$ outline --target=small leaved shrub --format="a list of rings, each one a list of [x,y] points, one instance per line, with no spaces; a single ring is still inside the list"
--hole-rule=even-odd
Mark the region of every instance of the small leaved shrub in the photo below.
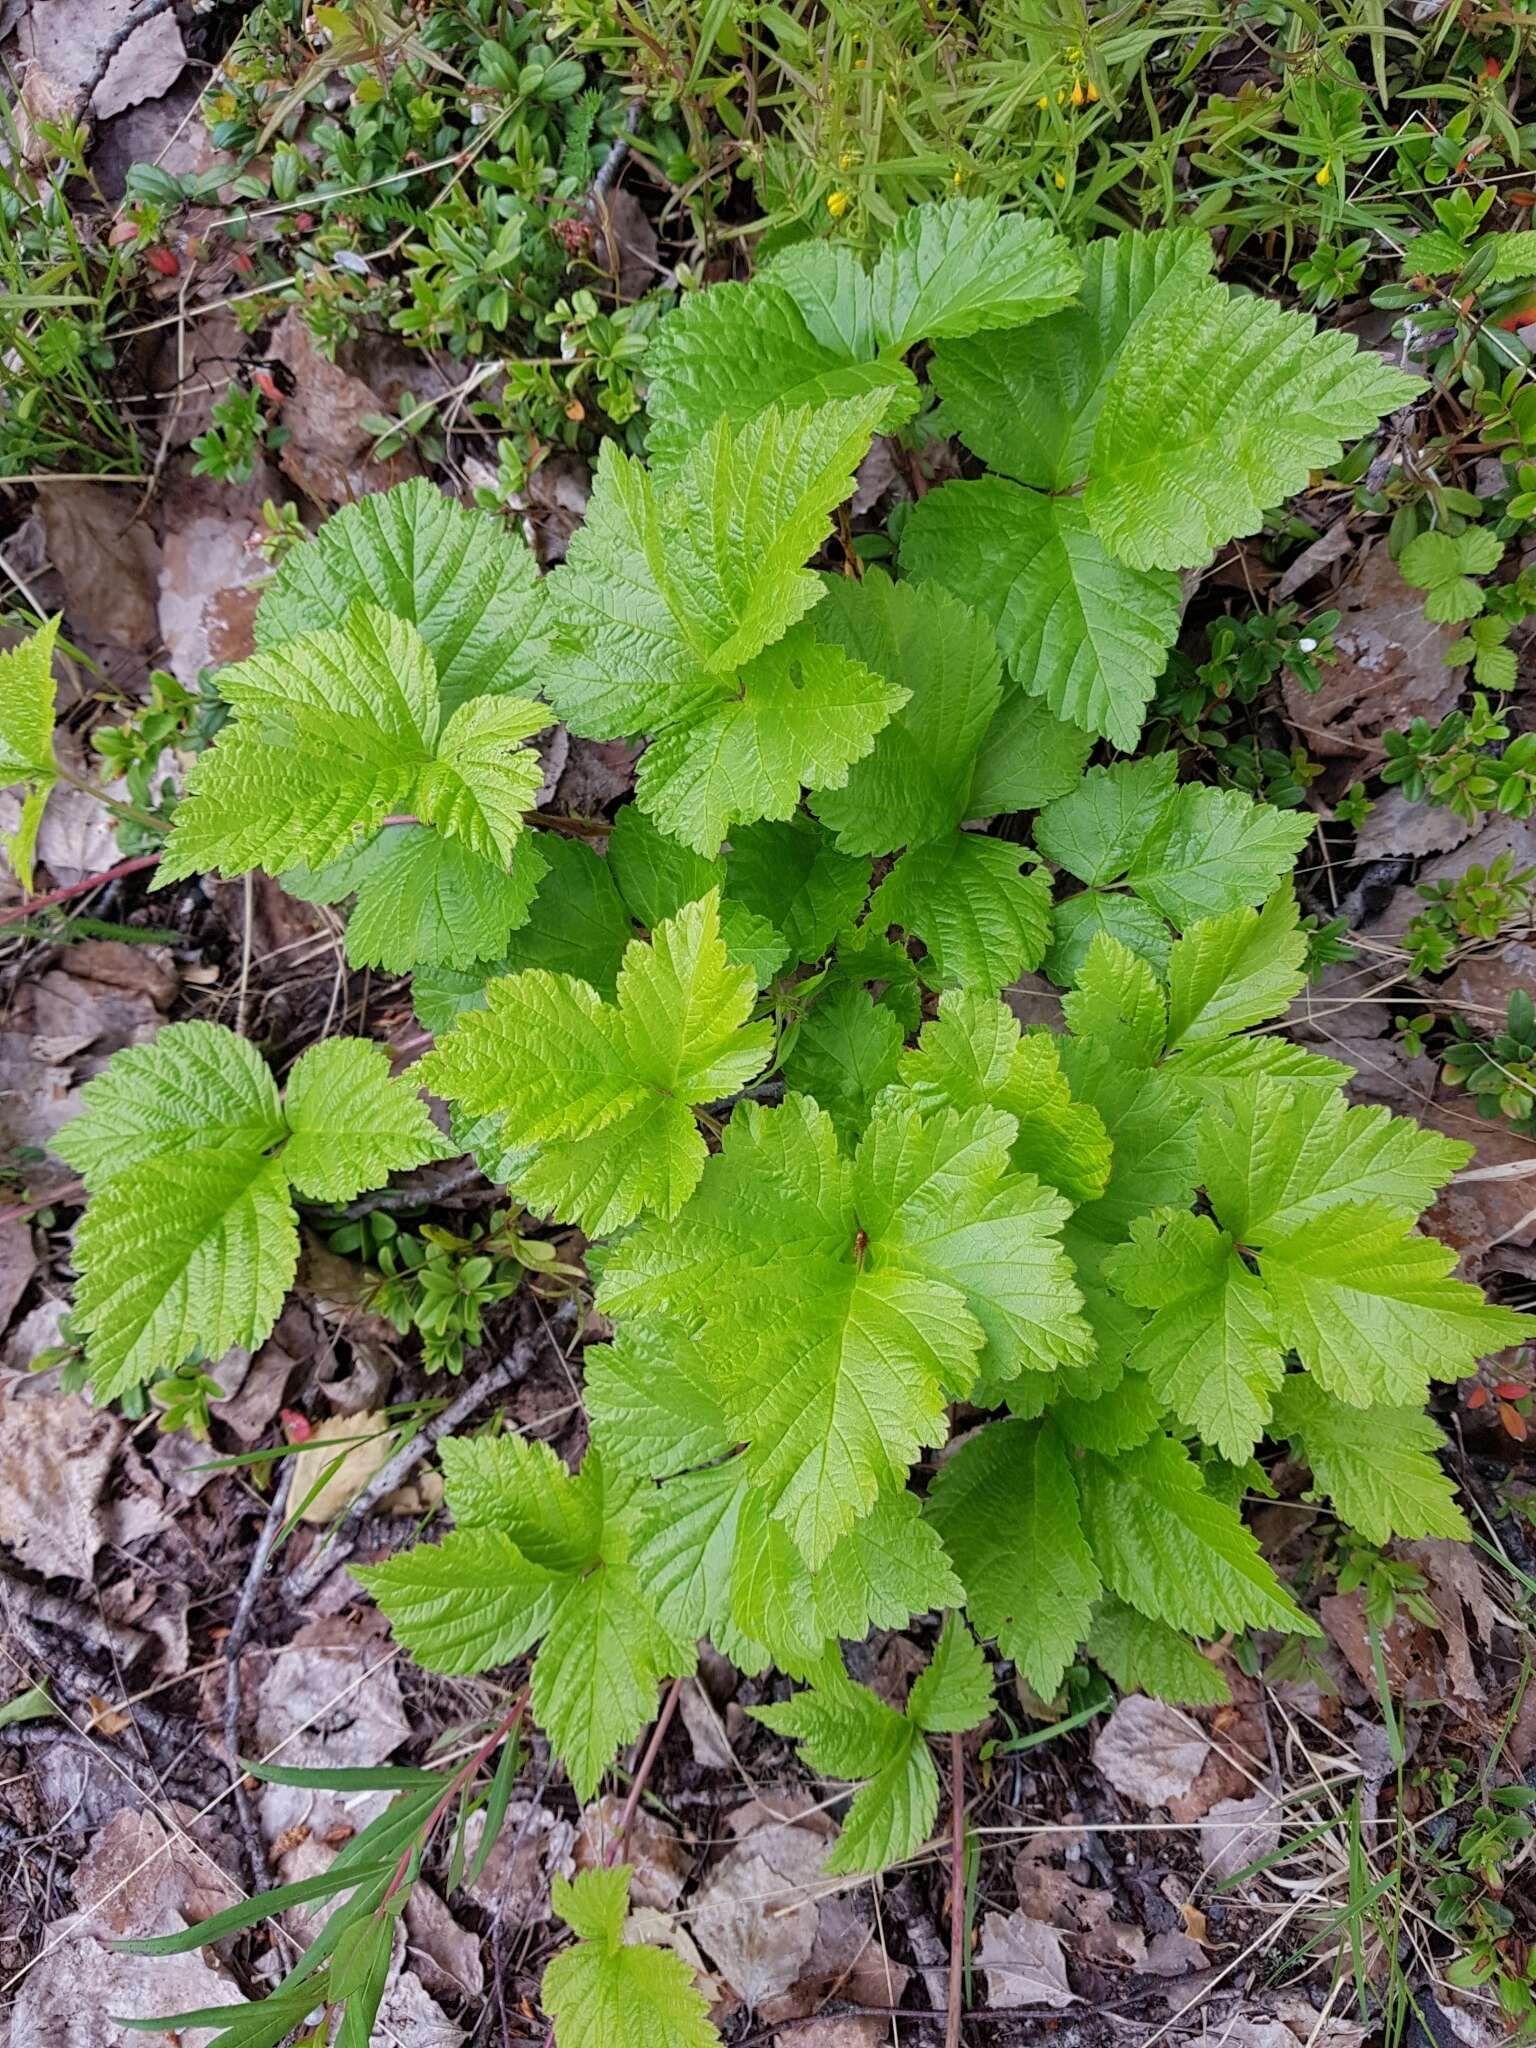
[[[568,563],[541,581],[518,543],[419,484],[363,502],[287,555],[259,610],[257,653],[219,679],[232,718],[197,763],[171,822],[160,878],[266,869],[306,898],[351,903],[349,958],[408,971],[436,1049],[397,1081],[376,1049],[334,1040],[303,1055],[282,1096],[252,1048],[216,1026],[178,1025],[116,1059],[60,1142],[91,1194],[77,1238],[77,1314],[98,1399],[271,1328],[294,1267],[293,1194],[331,1203],[446,1150],[415,1084],[449,1101],[455,1136],[524,1207],[584,1230],[611,1339],[584,1354],[589,1445],[579,1471],[515,1432],[443,1442],[448,1532],[362,1574],[407,1651],[437,1672],[478,1672],[532,1655],[527,1705],[584,1800],[706,1638],[746,1672],[778,1668],[798,1689],[758,1717],[856,1792],[829,1868],[874,1871],[911,1856],[933,1827],[939,1788],[928,1737],[975,1728],[991,1709],[990,1642],[1045,1699],[1083,1652],[1117,1683],[1192,1702],[1222,1699],[1225,1680],[1197,1645],[1230,1631],[1314,1632],[1241,1519],[1262,1439],[1289,1444],[1341,1521],[1368,1540],[1463,1533],[1425,1395],[1530,1330],[1451,1275],[1454,1255],[1414,1226],[1470,1148],[1341,1095],[1347,1069],[1268,1030],[1305,982],[1310,945],[1289,880],[1311,821],[1233,790],[1180,783],[1173,753],[1088,766],[1097,738],[1132,746],[1179,616],[1179,579],[1403,399],[1411,381],[1307,321],[1215,285],[1198,235],[1120,236],[1076,259],[1047,229],[961,202],[911,210],[870,270],[827,246],[787,252],[758,281],[689,300],[659,336],[649,467],[609,445]],[[546,1979],[563,2044],[712,2038],[679,1964],[624,1947],[622,1870],[564,1888],[556,1905],[582,1939]],[[946,420],[996,471],[923,498],[901,533],[901,578],[811,571],[874,434],[925,402],[910,355],[923,342]],[[634,799],[610,827],[537,814],[539,691],[577,734],[646,737]],[[47,636],[0,660],[5,769],[30,785],[18,866],[52,778]],[[839,1642],[947,1613],[902,1713],[848,1677]],[[1022,1030],[999,991],[1041,966],[1062,991],[1063,1031]],[[337,1931],[331,1988],[367,2034],[378,1989]],[[271,2001],[274,2025],[317,2004],[313,1959]]]

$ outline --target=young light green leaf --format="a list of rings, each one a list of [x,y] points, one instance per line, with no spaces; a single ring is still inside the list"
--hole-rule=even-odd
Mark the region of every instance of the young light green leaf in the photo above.
[[[1432,621],[1453,623],[1468,619],[1483,609],[1486,595],[1473,578],[1490,574],[1500,563],[1505,545],[1491,530],[1472,527],[1455,534],[1434,528],[1419,534],[1407,543],[1398,562],[1404,581],[1425,591],[1425,616]]]
[[[528,1154],[516,1177],[524,1199],[599,1232],[629,1221],[646,1206],[674,1215],[697,1183],[706,1154],[691,1108],[733,1093],[760,1073],[771,1049],[771,1025],[748,1023],[755,994],[751,972],[730,963],[720,933],[718,893],[714,892],[657,927],[651,945],[631,944],[618,977],[617,1003],[607,1005],[588,984],[534,969],[488,985],[486,1010],[465,1013],[421,1067],[424,1083],[453,1097],[471,1115],[500,1115],[504,1147]]]
[[[438,1132],[408,1073],[397,1080],[390,1075],[390,1056],[383,1046],[357,1039],[330,1039],[311,1047],[295,1065],[285,1090],[285,1113],[291,1136],[281,1155],[284,1170],[298,1193],[316,1201],[344,1202],[366,1190],[381,1186],[392,1172],[456,1155],[457,1148]]]
[[[0,651],[0,787],[19,782],[24,790],[18,827],[3,840],[6,855],[23,889],[29,893],[33,886],[33,855],[44,809],[58,773],[52,746],[56,695],[52,666],[60,621],[56,616],[15,646]]]
[[[1283,1014],[1290,1001],[1305,984],[1307,944],[1293,890],[1282,887],[1258,911],[1242,905],[1219,917],[1194,922],[1173,945],[1168,962],[1169,1014],[1168,1041],[1171,1048],[1184,1049],[1215,1044],[1246,1028]]]
[[[920,340],[939,340],[1024,325],[1052,313],[1073,300],[1081,270],[1067,243],[1043,220],[1016,213],[1005,215],[988,199],[957,199],[907,208],[883,243],[870,280],[870,316],[877,344],[900,354]]]
[[[624,1941],[624,1926],[632,1866],[582,1871],[572,1883],[557,1874],[552,1895],[554,1909],[579,1938],[577,1944],[556,1955],[545,1968],[540,1997],[554,2024],[557,2048],[719,2048],[720,2036],[708,2020],[708,2006],[683,1958],[668,1950]]]

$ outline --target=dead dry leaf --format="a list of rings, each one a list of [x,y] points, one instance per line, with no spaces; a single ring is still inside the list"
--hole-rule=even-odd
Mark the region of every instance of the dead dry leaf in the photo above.
[[[694,1903],[693,1930],[701,1946],[723,1978],[751,2008],[789,1989],[799,1978],[811,1954],[819,1930],[819,1899],[836,1886],[822,1875],[826,1843],[808,1829],[770,1823],[751,1831],[707,1876]]]
[[[1095,1767],[1122,1795],[1146,1807],[1162,1806],[1190,1791],[1210,1751],[1210,1741],[1188,1715],[1140,1694],[1123,1698],[1095,1740],[1092,1753]]]
[[[135,516],[136,494],[92,484],[50,483],[39,486],[39,497],[49,558],[64,584],[67,623],[76,638],[133,650],[147,649],[156,641],[159,550],[148,524]],[[58,0],[43,13],[62,12],[76,4],[76,0]],[[174,27],[173,16],[160,17]]]
[[[46,4],[34,5],[19,29],[20,48],[74,99],[91,80],[112,37],[133,12],[136,0],[46,0]],[[91,109],[103,122],[126,108],[164,94],[175,84],[186,64],[186,52],[175,14],[168,10],[136,30],[113,59],[92,98]]]
[[[169,1811],[181,1825],[169,1829],[155,1812],[122,1810],[97,1833],[73,1875],[74,1896],[81,1917],[78,1928],[106,1938],[156,1936],[194,1925],[237,1903],[244,1893],[231,1876],[192,1835],[189,1825],[196,1817],[173,1804]]]
[[[118,2026],[110,2015],[144,2020],[169,2012],[246,2004],[233,1977],[209,1963],[201,1950],[169,1957],[147,1957],[111,1952],[90,1935],[80,1935],[46,1948],[33,1968],[23,1977],[12,2014],[10,2048],[139,2048],[150,2035]],[[216,2037],[216,2029],[196,2028],[178,2034],[179,2048],[208,2048]]]
[[[293,1460],[292,1498],[303,1522],[316,1526],[328,1525],[387,1462],[395,1447],[396,1433],[376,1412],[351,1415],[334,1415],[317,1424],[314,1447],[303,1448]]]
[[[37,1271],[37,1260],[30,1219],[22,1217],[13,1217],[0,1223],[0,1331],[5,1329]]]
[[[1245,1798],[1218,1801],[1199,1822],[1201,1848],[1207,1878],[1214,1884],[1232,1878],[1249,1865],[1266,1856],[1279,1844],[1280,1832],[1277,1804],[1269,1794],[1260,1791]]]
[[[260,1755],[277,1754],[283,1763],[306,1768],[367,1767],[385,1762],[409,1734],[391,1647],[378,1629],[335,1616],[309,1623],[271,1660],[257,1699],[257,1737]],[[386,1791],[337,1794],[300,1787],[264,1785],[259,1794],[262,1829],[270,1842],[299,1825],[318,1838],[340,1829],[355,1833],[385,1807],[390,1796]]]
[[[45,1576],[89,1579],[98,1549],[106,1538],[101,1500],[125,1426],[119,1418],[94,1407],[79,1394],[65,1395],[36,1384],[8,1389],[0,1407],[0,1538],[23,1564]]]
[[[388,1985],[375,2020],[374,2039],[393,2048],[460,2048],[465,2039],[464,2030],[443,2011],[414,1972],[402,1969]]]
[[[425,1989],[434,1996],[478,2000],[484,1991],[484,1971],[479,1937],[459,1924],[435,1889],[420,1879],[411,1889],[403,1913],[409,1956]]]
[[[279,458],[282,469],[311,499],[333,506],[351,502],[420,473],[420,464],[408,448],[384,463],[371,459],[375,437],[362,423],[364,416],[385,410],[381,396],[371,386],[322,355],[310,332],[294,312],[287,313],[273,334],[268,353],[294,373],[295,390],[284,406],[283,420],[290,433]]]
[[[633,1868],[629,1897],[632,1906],[669,1912],[679,1900],[695,1860],[675,1830],[641,1808],[634,1815],[623,1860]],[[578,1871],[603,1867],[620,1840],[625,1801],[613,1795],[606,1795],[583,1810],[576,1830],[572,1851]]]
[[[503,1827],[479,1877],[465,1888],[465,1895],[486,1911],[499,1912],[508,1929],[546,1923],[553,1917],[548,1895],[554,1875],[570,1879],[576,1874],[572,1848],[575,1833],[571,1823],[534,1801],[514,1799],[509,1805]],[[483,1832],[483,1815],[473,1815],[466,1829],[466,1849],[472,1862]]]
[[[985,1917],[982,1942],[976,1956],[976,1965],[986,1973],[988,2004],[996,2009],[1044,2005],[1059,2009],[1077,2001],[1067,1982],[1065,1957],[1059,1933],[1017,1910],[1006,1916],[991,1911]]]
[[[1444,658],[1460,629],[1433,623],[1425,618],[1422,594],[1404,583],[1384,541],[1369,549],[1355,574],[1334,599],[1343,617],[1333,636],[1339,659],[1325,672],[1321,690],[1311,695],[1294,677],[1286,676],[1282,690],[1285,715],[1315,756],[1375,756],[1384,730],[1404,727],[1418,714],[1435,723],[1457,704],[1464,669],[1447,665]]]

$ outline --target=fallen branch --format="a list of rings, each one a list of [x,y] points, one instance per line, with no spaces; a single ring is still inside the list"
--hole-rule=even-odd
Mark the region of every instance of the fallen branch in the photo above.
[[[680,1676],[673,1679],[652,1730],[650,1738],[637,1768],[621,1814],[619,1832],[605,1855],[605,1865],[627,1861],[631,1830],[643,1791],[656,1762],[664,1736],[678,1705],[683,1680]]]
[[[111,882],[158,865],[160,855],[143,855],[126,860],[109,869],[89,876],[77,882],[34,897],[0,914],[0,925],[23,921],[36,912],[86,893]]]
[[[292,1460],[284,1462],[255,1547],[231,1627],[223,1646],[226,1675],[223,1727],[228,1762],[232,1774],[234,1798],[253,1888],[259,1892],[268,1889],[266,1859],[240,1761],[239,1726],[242,1705],[239,1661],[252,1626],[257,1598],[280,1531],[295,1468]]]

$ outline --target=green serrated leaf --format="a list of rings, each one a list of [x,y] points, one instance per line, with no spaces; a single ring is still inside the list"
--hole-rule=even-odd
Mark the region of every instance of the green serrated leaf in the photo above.
[[[1042,962],[1051,938],[1051,894],[1049,877],[1021,847],[970,831],[957,833],[907,852],[896,862],[871,899],[870,920],[878,928],[897,924],[918,937],[928,950],[919,970],[932,987],[972,987],[991,994]]]
[[[51,670],[60,622],[56,616],[15,646],[0,651],[0,786],[20,783],[24,798],[17,828],[2,839],[6,855],[24,891],[32,891],[34,849],[48,795],[58,776],[52,745],[56,691]]]

